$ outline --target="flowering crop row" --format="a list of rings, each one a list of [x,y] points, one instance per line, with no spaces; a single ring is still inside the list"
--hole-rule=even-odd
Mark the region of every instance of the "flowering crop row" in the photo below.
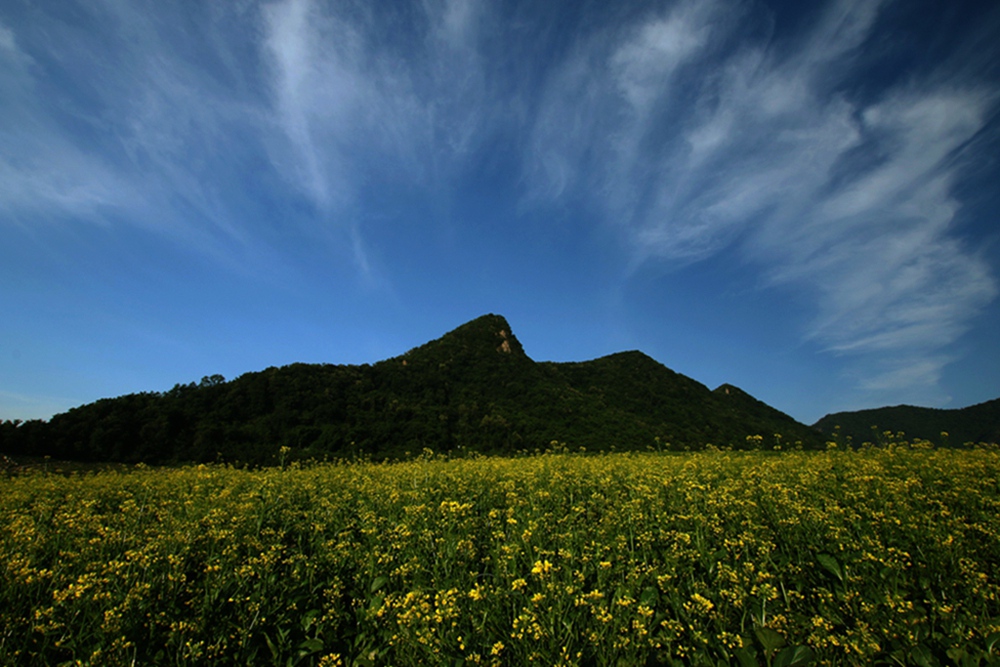
[[[863,451],[580,455],[551,454],[515,459],[420,460],[391,464],[329,464],[250,471],[218,466],[58,476],[39,473],[0,480],[0,663],[24,665],[310,665],[537,664],[620,665],[991,664],[1000,649],[1000,451],[915,450],[893,447]]]

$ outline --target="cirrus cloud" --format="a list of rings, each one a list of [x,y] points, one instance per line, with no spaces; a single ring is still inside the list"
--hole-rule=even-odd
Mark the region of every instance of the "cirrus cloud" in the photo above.
[[[941,353],[967,329],[970,321],[998,292],[989,264],[963,241],[953,226],[961,205],[953,193],[963,171],[982,157],[976,139],[997,111],[998,87],[972,78],[949,80],[938,71],[884,86],[873,96],[861,96],[847,84],[863,66],[861,49],[872,34],[886,3],[845,0],[828,3],[805,35],[788,45],[753,39],[735,31],[731,13],[739,3],[680,2],[645,16],[632,29],[592,40],[556,69],[535,128],[527,168],[536,180],[537,198],[589,197],[631,245],[640,261],[683,265],[702,260],[736,243],[747,261],[762,268],[765,285],[789,287],[810,296],[815,315],[803,335],[831,353],[854,358],[859,387],[875,391],[933,392],[950,355]]]

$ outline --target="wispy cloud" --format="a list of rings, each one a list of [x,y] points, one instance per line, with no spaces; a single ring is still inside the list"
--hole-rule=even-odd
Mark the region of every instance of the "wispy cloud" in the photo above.
[[[553,198],[589,193],[621,229],[642,261],[695,262],[739,241],[747,260],[762,267],[768,284],[800,289],[812,297],[816,316],[804,335],[834,354],[849,355],[867,369],[857,379],[863,389],[933,391],[949,358],[941,352],[965,331],[969,321],[998,291],[986,261],[963,243],[952,225],[960,207],[952,192],[963,168],[977,160],[975,138],[995,111],[998,91],[974,80],[944,81],[939,72],[885,87],[873,101],[853,95],[843,83],[858,73],[861,48],[878,20],[881,2],[831,2],[815,21],[813,29],[794,45],[738,41],[727,16],[736,4],[680,2],[666,12],[647,15],[630,30],[616,33],[612,45],[595,38],[567,60],[552,81],[536,128],[528,167],[542,192]],[[590,170],[580,170],[581,156],[590,156]]]
[[[349,195],[344,191],[357,185],[345,182],[354,175],[347,161],[346,148],[367,118],[365,109],[377,102],[364,69],[367,65],[361,37],[351,25],[323,15],[309,0],[291,0],[283,4],[271,5],[265,9],[267,32],[266,47],[274,68],[273,86],[279,122],[287,135],[293,152],[288,177],[294,182],[300,183],[318,206],[325,208],[342,204]]]
[[[22,33],[4,39],[4,88],[11,93],[0,107],[6,129],[0,148],[0,169],[3,173],[0,205],[9,218],[40,224],[47,219],[104,224],[126,223],[141,226],[208,252],[217,252],[221,240],[243,242],[243,232],[235,222],[240,202],[226,190],[227,180],[239,182],[240,159],[261,120],[252,96],[224,78],[229,74],[239,75],[238,66],[205,68],[192,59],[209,49],[222,62],[229,46],[216,30],[227,17],[205,15],[200,34],[182,30],[167,35],[174,21],[153,8],[110,1],[91,3],[79,13],[88,20],[69,23],[56,13],[37,23],[21,24]]]
[[[58,396],[37,396],[0,390],[0,409],[4,412],[0,415],[0,419],[16,419],[20,420],[45,419],[58,412],[65,409],[65,405],[71,405],[75,399]]]
[[[351,203],[363,179],[400,179],[426,186],[471,152],[490,128],[488,79],[478,42],[488,14],[482,2],[430,1],[409,8],[410,13],[383,7],[368,9],[302,0],[286,0],[265,7],[265,53],[271,69],[267,81],[272,91],[276,117],[288,140],[293,178],[304,184],[310,197],[320,206],[338,208]],[[413,29],[404,33],[392,32],[394,26],[410,21]]]
[[[489,64],[480,43],[493,24],[492,8],[483,1],[434,0],[393,7],[291,0],[204,5],[189,12],[168,5],[100,0],[64,12],[55,7],[36,21],[0,26],[0,133],[0,208],[7,220],[68,219],[100,224],[135,223],[225,261],[234,261],[260,244],[254,212],[259,198],[297,195],[316,211],[301,222],[314,228],[298,232],[339,242],[361,272],[370,275],[363,220],[366,193],[385,186],[430,192],[445,189],[505,115],[490,89]]]
[[[368,267],[358,208],[367,188],[399,186],[421,189],[433,198],[436,191],[444,191],[479,145],[489,136],[494,121],[486,68],[479,41],[490,19],[488,6],[480,1],[432,0],[406,7],[365,7],[300,0],[285,0],[264,7],[265,80],[271,92],[274,118],[282,133],[267,138],[274,162],[282,167],[289,184],[300,189],[325,217],[349,228],[359,267]]]
[[[116,203],[116,179],[102,161],[91,159],[58,124],[42,100],[45,92],[41,90],[34,73],[41,67],[22,47],[13,29],[0,24],[0,94],[4,101],[0,108],[0,208],[9,220],[23,220],[25,216],[65,212],[84,212],[90,216],[101,208]]]
[[[39,6],[37,20],[0,23],[0,210],[5,220],[73,219],[102,224],[140,224],[228,262],[271,237],[257,200],[308,211],[291,223],[327,229],[362,274],[374,273],[364,212],[388,190],[447,200],[487,151],[523,151],[521,212],[559,202],[583,202],[626,240],[637,262],[691,264],[736,244],[767,286],[797,290],[810,297],[814,316],[802,335],[829,353],[858,361],[860,386],[875,390],[936,386],[952,345],[998,289],[987,262],[964,242],[955,224],[962,211],[955,187],[982,156],[981,136],[997,109],[999,88],[969,61],[997,57],[985,37],[955,65],[912,72],[904,82],[863,75],[868,51],[890,0],[833,0],[822,5],[803,34],[779,37],[759,5],[732,0],[687,0],[629,5],[627,10],[571,2],[550,14],[536,3],[430,0],[408,3],[321,2],[317,0],[204,4],[182,9],[163,3],[98,0],[71,4],[73,13]],[[572,21],[573,29],[541,24],[553,17]],[[863,77],[870,85],[862,91],[851,85]]]

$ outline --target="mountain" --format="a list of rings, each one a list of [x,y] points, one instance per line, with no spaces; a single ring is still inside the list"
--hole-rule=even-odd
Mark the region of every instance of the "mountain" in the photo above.
[[[441,451],[465,450],[500,454],[548,447],[554,440],[574,450],[643,450],[648,448],[699,449],[709,444],[742,448],[757,444],[746,436],[761,435],[765,448],[777,443],[819,446],[821,434],[727,384],[713,392],[698,382],[674,372],[639,351],[622,352],[583,363],[536,362],[529,358],[504,317],[487,314],[400,356],[369,365],[294,364],[245,374],[229,382],[218,376],[205,377],[200,384],[178,385],[166,393],[149,392],[102,400],[61,413],[47,422],[37,420],[16,426],[8,421],[0,430],[0,452],[51,456],[68,459],[158,463],[162,462],[222,460],[264,464],[276,462],[280,447],[290,447],[294,456],[310,457],[366,455],[381,459],[415,454],[426,448]]]
[[[936,409],[903,405],[850,412],[841,412],[824,416],[813,427],[833,438],[838,425],[841,438],[851,437],[852,443],[877,442],[882,432],[889,431],[893,433],[903,432],[906,438],[927,440],[940,446],[955,446],[970,443],[1000,443],[1000,398],[960,409]]]

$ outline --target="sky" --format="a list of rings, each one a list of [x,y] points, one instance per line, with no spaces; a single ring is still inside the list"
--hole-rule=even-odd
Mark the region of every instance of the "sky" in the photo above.
[[[580,361],[634,348],[712,388],[729,382],[807,424],[830,412],[902,404],[960,408],[1000,397],[1000,3],[957,0],[682,0],[672,1],[290,0],[1,0],[0,16],[0,419],[41,419],[97,399],[300,362],[358,364],[397,356],[484,313],[502,314],[533,360]]]

